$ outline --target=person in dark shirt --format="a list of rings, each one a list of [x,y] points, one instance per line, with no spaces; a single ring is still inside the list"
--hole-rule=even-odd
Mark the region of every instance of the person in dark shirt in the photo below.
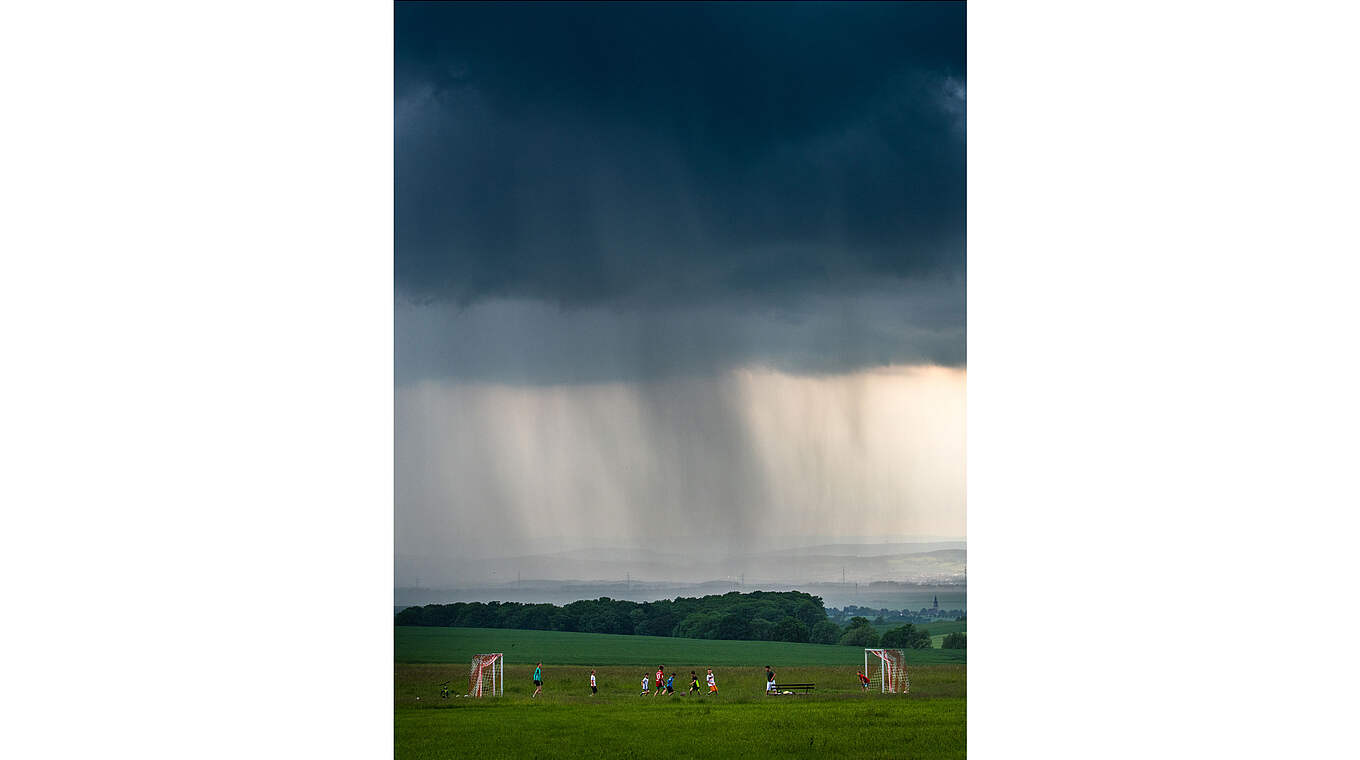
[[[697,675],[696,671],[691,671],[691,686],[689,690],[689,694],[700,693]]]
[[[767,682],[766,689],[766,693],[777,693],[776,676],[770,665],[765,666]]]

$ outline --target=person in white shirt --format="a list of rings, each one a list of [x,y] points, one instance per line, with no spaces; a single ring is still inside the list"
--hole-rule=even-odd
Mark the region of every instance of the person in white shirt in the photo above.
[[[715,677],[711,668],[707,672],[707,682],[709,689],[709,693],[712,694],[717,693],[718,689],[717,689]]]
[[[590,675],[591,697],[595,696],[597,693],[596,670],[592,670]]]
[[[649,681],[648,677],[645,673],[641,682],[642,690],[640,696],[644,696],[648,695],[649,691]]]

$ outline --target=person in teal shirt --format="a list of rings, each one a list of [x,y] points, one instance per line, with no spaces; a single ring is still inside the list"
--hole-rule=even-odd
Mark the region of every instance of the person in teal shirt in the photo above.
[[[541,693],[542,685],[542,670],[541,672],[542,661],[538,662],[533,675],[533,680],[536,688],[532,696],[536,697]]]

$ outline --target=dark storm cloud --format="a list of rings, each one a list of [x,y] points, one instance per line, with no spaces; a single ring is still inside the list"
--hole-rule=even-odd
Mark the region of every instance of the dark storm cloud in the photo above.
[[[490,551],[514,554],[539,541],[572,536],[651,547],[656,536],[703,536],[691,542],[736,557],[768,535],[862,536],[866,530],[957,534],[963,523],[963,371],[888,365],[965,364],[965,33],[963,4],[396,4],[395,15],[396,546],[398,554],[435,558],[419,572],[454,577],[448,558]]]
[[[547,5],[397,4],[396,9],[396,281],[401,295],[416,300],[474,301],[489,297],[532,297],[570,305],[708,301],[802,292],[852,292],[870,283],[959,273],[964,259],[964,10],[962,4]]]

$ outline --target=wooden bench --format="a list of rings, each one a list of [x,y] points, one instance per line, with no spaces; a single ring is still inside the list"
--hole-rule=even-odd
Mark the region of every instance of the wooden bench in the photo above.
[[[791,691],[800,691],[805,693],[816,689],[814,683],[779,683],[777,686],[778,691],[782,692],[786,690]]]

